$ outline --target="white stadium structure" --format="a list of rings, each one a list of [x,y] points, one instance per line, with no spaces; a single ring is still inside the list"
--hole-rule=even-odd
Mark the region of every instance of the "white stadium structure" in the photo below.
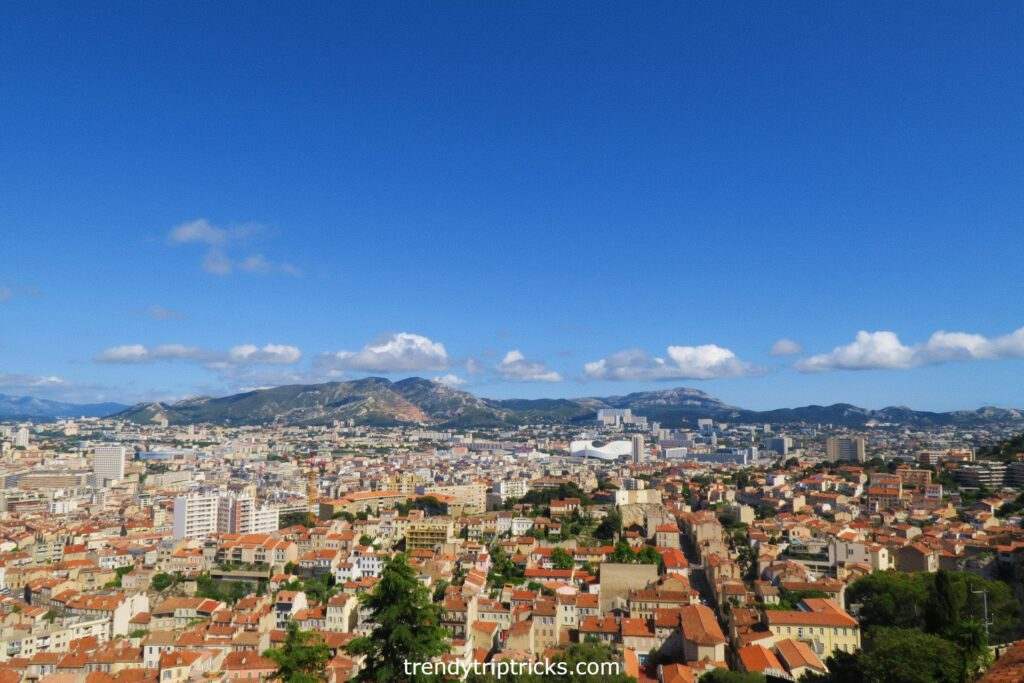
[[[612,441],[600,446],[595,446],[593,440],[578,440],[570,442],[570,452],[572,456],[579,457],[595,458],[608,461],[615,460],[624,456],[630,456],[632,453],[632,445],[631,441],[623,440]]]

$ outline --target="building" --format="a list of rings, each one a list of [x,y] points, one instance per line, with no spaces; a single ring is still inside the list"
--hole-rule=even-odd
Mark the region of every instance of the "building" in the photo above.
[[[631,452],[632,462],[635,464],[639,464],[645,460],[645,450],[644,437],[641,435],[637,434],[632,436],[631,441]]]
[[[529,482],[525,479],[520,478],[500,481],[497,485],[496,491],[503,502],[511,498],[520,498],[526,495],[529,490]]]
[[[806,642],[817,657],[823,661],[837,651],[853,653],[860,649],[861,645],[860,629],[857,621],[834,602],[821,598],[806,598],[801,604],[799,610],[765,610],[766,626],[777,639],[793,639]]]
[[[865,439],[862,437],[831,437],[827,439],[826,445],[827,459],[832,461],[866,462],[866,454]]]
[[[378,491],[362,491],[352,492],[336,499],[320,499],[319,504],[319,516],[323,519],[330,519],[335,515],[342,512],[353,514],[364,512],[376,514],[382,509],[389,509],[400,503],[404,503],[411,497],[396,490],[382,490]]]
[[[185,538],[200,539],[216,534],[218,530],[218,521],[220,497],[215,494],[194,494],[175,498],[174,505],[174,517],[173,530],[174,538],[179,539]]]
[[[474,483],[463,485],[435,485],[424,488],[421,493],[428,495],[437,495],[450,497],[452,503],[461,507],[464,514],[473,514],[486,512],[487,485],[482,483]]]
[[[454,538],[454,525],[451,519],[445,518],[430,518],[412,522],[407,529],[405,538],[407,551],[419,549],[432,549],[439,545],[451,542]]]
[[[1012,462],[1007,467],[1005,477],[1005,484],[1009,486],[1019,487],[1024,487],[1024,462]]]
[[[95,446],[93,463],[94,483],[95,487],[105,487],[111,483],[123,480],[125,475],[125,463],[127,452],[126,446],[116,445]]]
[[[268,505],[261,505],[250,496],[242,496],[228,495],[219,498],[218,507],[218,530],[222,533],[237,533],[241,534],[264,533],[272,533],[277,531],[279,527],[279,509]]]
[[[596,446],[593,440],[572,440],[570,444],[570,452],[573,457],[592,458],[609,461],[632,455],[633,446],[631,441],[623,440],[610,441],[600,446]]]
[[[609,427],[620,428],[627,425],[642,428],[647,428],[647,418],[642,416],[633,415],[630,409],[599,409],[597,412],[597,423],[604,427]]]
[[[1006,480],[1007,464],[991,461],[980,461],[973,464],[963,465],[952,472],[954,479],[962,486],[995,489],[1002,488]]]
[[[684,656],[686,660],[695,662],[707,659],[713,662],[725,662],[725,648],[727,641],[713,610],[704,605],[688,605],[680,608],[682,637]]]
[[[784,456],[788,455],[789,451],[792,447],[792,438],[787,436],[777,436],[766,440],[765,445],[766,449],[780,455]]]

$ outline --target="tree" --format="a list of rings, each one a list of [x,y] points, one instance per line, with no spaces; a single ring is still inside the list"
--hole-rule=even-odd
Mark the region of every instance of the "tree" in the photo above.
[[[565,650],[556,660],[567,663],[568,675],[560,678],[568,683],[624,683],[636,680],[623,674],[611,675],[577,674],[577,667],[578,663],[603,662],[609,662],[616,661],[617,657],[611,648],[605,644],[591,639],[583,642],[570,645]],[[551,677],[544,677],[545,681]]]
[[[516,584],[521,583],[524,575],[523,571],[508,556],[499,544],[494,549],[492,553],[492,567],[488,575],[488,582],[493,586],[503,586],[506,582]]]
[[[859,662],[864,681],[899,681],[903,683],[960,683],[962,674],[961,659],[956,647],[948,641],[935,635],[923,633],[916,630],[878,627],[869,633],[869,641]]]
[[[926,618],[929,632],[942,635],[948,634],[960,623],[962,611],[966,603],[966,589],[963,583],[954,583],[948,571],[941,569],[936,574],[929,598]]]
[[[158,591],[163,591],[175,583],[175,578],[169,574],[160,572],[154,575],[151,581],[151,584],[154,589]]]
[[[293,512],[280,515],[279,524],[279,528],[285,528],[296,525],[301,525],[310,528],[315,527],[317,523],[317,519],[312,513],[306,512]]]
[[[649,546],[645,546],[635,552],[626,541],[620,541],[614,546],[614,550],[608,560],[615,563],[640,564],[651,564],[660,565],[662,562],[662,558],[655,548]]]
[[[864,630],[877,626],[921,629],[945,637],[956,638],[950,626],[966,621],[981,621],[983,617],[983,592],[987,600],[993,642],[1000,642],[1015,639],[1019,625],[1020,607],[1011,588],[1005,582],[988,580],[974,573],[944,571],[933,574],[927,573],[875,572],[855,581],[846,592],[847,605],[860,605],[858,617]]]
[[[276,663],[278,668],[272,676],[273,680],[279,680],[285,683],[316,683],[326,680],[325,668],[330,656],[330,650],[319,635],[311,631],[301,631],[295,622],[288,622],[285,639],[280,647],[267,650],[263,655]]]
[[[412,681],[427,680],[421,676],[406,673],[405,662],[425,662],[447,650],[445,633],[440,624],[440,608],[432,603],[427,588],[418,581],[404,554],[399,553],[385,566],[380,579],[372,591],[364,595],[361,599],[365,607],[369,608],[374,627],[369,637],[361,637],[350,642],[346,648],[349,654],[365,656],[364,667],[359,674],[359,680],[381,683],[389,681]]]
[[[957,648],[950,642],[940,637],[913,629],[905,629],[877,627],[868,631],[865,640],[865,649],[857,654],[853,654],[837,651],[825,661],[829,672],[821,674],[807,674],[801,683],[960,683],[963,670]]]
[[[766,679],[763,674],[756,672],[741,672],[724,669],[714,669],[700,677],[699,682],[702,683],[765,683]]]
[[[424,512],[426,516],[437,516],[446,514],[447,510],[447,506],[432,495],[425,495],[405,503],[398,503],[395,507],[399,514],[405,516],[412,510],[416,509]]]
[[[919,575],[894,572],[874,572],[854,582],[847,591],[846,598],[847,605],[860,604],[859,619],[863,630],[874,626],[891,626],[903,628],[923,628],[923,620],[928,594],[927,589]]]
[[[613,509],[607,513],[605,517],[594,531],[595,538],[606,540],[613,540],[621,531],[621,515],[617,510]]]
[[[552,562],[555,568],[560,569],[570,569],[574,567],[575,563],[573,557],[564,549],[560,547],[556,547],[553,551],[551,557]]]
[[[326,604],[329,599],[338,592],[335,586],[336,581],[333,574],[327,573],[306,580],[302,582],[302,589],[307,595],[311,599],[315,602]]]

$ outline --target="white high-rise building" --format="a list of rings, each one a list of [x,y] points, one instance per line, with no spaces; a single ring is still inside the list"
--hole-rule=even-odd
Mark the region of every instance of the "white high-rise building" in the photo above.
[[[14,446],[18,448],[28,448],[30,441],[30,435],[29,430],[25,427],[20,427],[14,436]]]
[[[119,445],[107,445],[105,446],[97,446],[94,451],[93,469],[94,477],[94,486],[99,487],[104,487],[114,482],[123,480],[125,476],[125,461],[127,453],[127,447]]]
[[[277,531],[279,527],[279,509],[266,505],[261,505],[250,496],[225,495],[220,497],[218,505],[218,515],[217,528],[222,533],[237,533],[241,534],[262,533],[271,533]]]
[[[174,519],[173,530],[174,538],[179,539],[185,538],[202,539],[217,533],[218,529],[219,496],[215,494],[195,494],[176,497],[174,504]]]

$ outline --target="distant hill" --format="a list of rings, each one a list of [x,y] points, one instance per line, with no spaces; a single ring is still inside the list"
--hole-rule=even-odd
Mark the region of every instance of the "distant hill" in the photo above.
[[[22,396],[12,396],[0,394],[0,419],[48,419],[64,417],[102,417],[127,409],[126,405],[111,402],[88,404],[76,404]]]
[[[486,399],[418,376],[394,382],[378,376],[351,381],[277,387],[217,398],[201,397],[170,403],[143,403],[117,412],[115,416],[146,424],[164,418],[171,424],[207,423],[240,425],[276,422],[286,424],[323,424],[338,420],[353,420],[359,424],[380,426],[418,424],[442,427],[485,427],[533,423],[578,424],[592,421],[600,408],[626,408],[670,427],[692,425],[701,417],[727,422],[790,424],[795,423],[862,426],[870,422],[920,426],[969,425],[1024,421],[1022,411],[986,407],[978,410],[935,413],[894,406],[875,411],[847,404],[756,411],[730,406],[696,389],[682,387],[617,396],[568,399]]]

